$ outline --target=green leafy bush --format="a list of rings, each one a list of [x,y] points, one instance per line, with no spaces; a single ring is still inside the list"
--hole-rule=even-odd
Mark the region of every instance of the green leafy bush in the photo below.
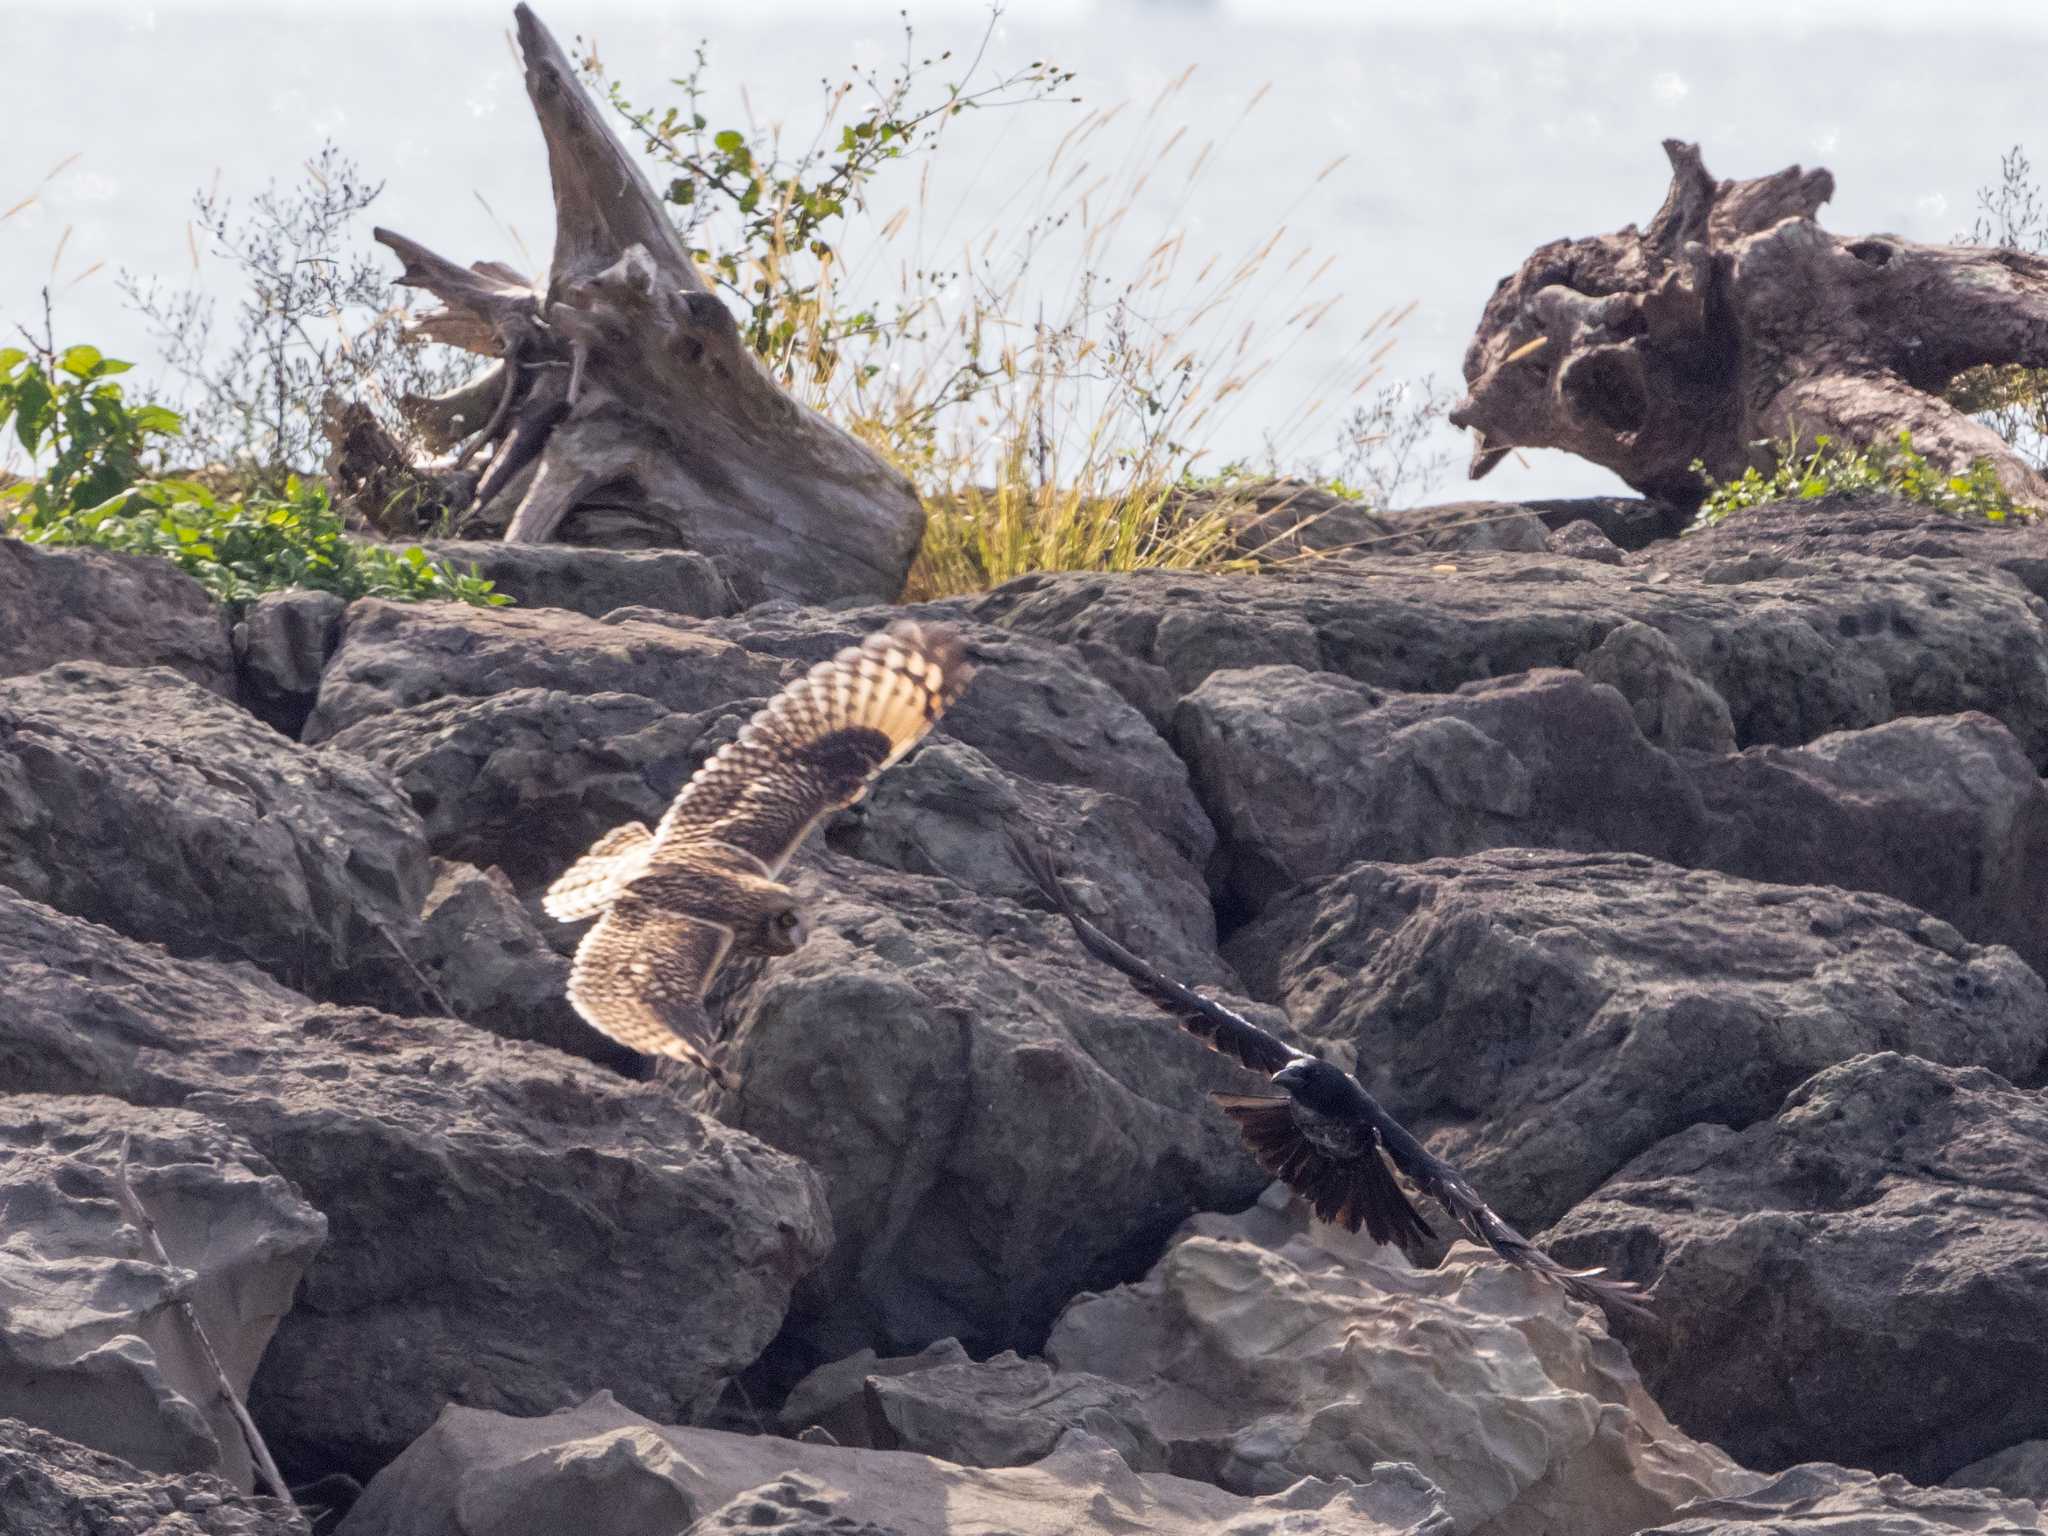
[[[130,406],[114,376],[129,370],[132,364],[103,356],[97,348],[80,345],[38,356],[19,348],[0,349],[0,430],[11,421],[18,441],[31,456],[46,449],[50,460],[40,477],[7,487],[0,497],[11,496],[44,515],[105,499],[142,478],[141,460],[152,438],[176,436],[181,424],[176,413],[155,405]]]
[[[131,367],[86,345],[63,350],[0,350],[0,431],[11,423],[18,442],[45,466],[39,475],[0,486],[0,530],[32,543],[85,546],[169,558],[223,602],[243,602],[269,591],[292,587],[401,600],[451,599],[484,606],[509,603],[490,581],[435,563],[419,548],[402,549],[353,539],[323,485],[290,476],[279,494],[220,495],[195,479],[149,478],[142,462],[154,439],[173,439],[181,429],[178,415],[158,405],[131,404],[111,377]]]
[[[1857,492],[1890,494],[1911,500],[1961,518],[1999,523],[2031,520],[2037,513],[2013,501],[1988,461],[1978,460],[1967,473],[1951,474],[1913,450],[1910,432],[1901,430],[1895,442],[1854,449],[1841,446],[1825,435],[1815,437],[1812,448],[1802,454],[1798,439],[1775,444],[1779,462],[1768,475],[1751,466],[1735,481],[1716,481],[1696,459],[1691,468],[1704,479],[1710,491],[1695,517],[1694,527],[1712,526],[1734,511],[1767,504]]]

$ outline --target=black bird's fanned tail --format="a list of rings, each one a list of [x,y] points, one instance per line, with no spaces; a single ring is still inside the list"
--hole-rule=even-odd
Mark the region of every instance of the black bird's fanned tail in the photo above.
[[[1455,1167],[1434,1154],[1374,1102],[1375,1129],[1390,1160],[1417,1188],[1437,1202],[1467,1234],[1510,1264],[1544,1277],[1578,1299],[1645,1318],[1652,1316],[1642,1289],[1634,1283],[1605,1278],[1603,1269],[1572,1269],[1559,1262],[1496,1214]]]
[[[1303,1054],[1237,1013],[1170,978],[1114,940],[1075,908],[1042,844],[1013,830],[1006,834],[1016,862],[1058,912],[1064,916],[1084,948],[1101,961],[1125,975],[1142,994],[1174,1016],[1181,1026],[1213,1048],[1270,1077]]]
[[[1413,1261],[1422,1258],[1434,1231],[1403,1193],[1376,1149],[1356,1159],[1337,1161],[1318,1151],[1298,1129],[1291,1098],[1212,1093],[1209,1098],[1238,1125],[1243,1140],[1261,1167],[1306,1198],[1317,1217],[1355,1232],[1362,1226],[1374,1241],[1397,1246]]]

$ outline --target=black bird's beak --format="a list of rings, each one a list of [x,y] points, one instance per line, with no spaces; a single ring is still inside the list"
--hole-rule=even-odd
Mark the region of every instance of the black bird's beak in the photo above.
[[[1293,1061],[1272,1076],[1271,1081],[1276,1085],[1290,1092],[1302,1084],[1308,1074],[1309,1061]]]

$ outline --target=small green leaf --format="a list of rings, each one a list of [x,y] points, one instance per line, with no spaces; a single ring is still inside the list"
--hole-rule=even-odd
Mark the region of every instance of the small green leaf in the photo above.
[[[103,360],[103,354],[95,347],[88,345],[78,345],[65,350],[57,359],[59,368],[81,379],[93,378]]]
[[[182,431],[182,417],[176,412],[161,406],[150,404],[137,407],[131,414],[131,420],[140,433],[170,436],[179,435]]]
[[[736,130],[729,129],[721,131],[714,136],[713,143],[717,149],[729,155],[737,154],[745,149],[745,140],[743,134]]]

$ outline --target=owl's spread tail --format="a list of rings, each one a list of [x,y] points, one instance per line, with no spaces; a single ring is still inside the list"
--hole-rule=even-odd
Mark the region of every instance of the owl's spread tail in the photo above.
[[[654,839],[645,824],[635,821],[613,829],[600,838],[587,852],[549,887],[542,899],[543,910],[559,921],[572,922],[599,915],[614,901],[625,885],[644,871]]]

